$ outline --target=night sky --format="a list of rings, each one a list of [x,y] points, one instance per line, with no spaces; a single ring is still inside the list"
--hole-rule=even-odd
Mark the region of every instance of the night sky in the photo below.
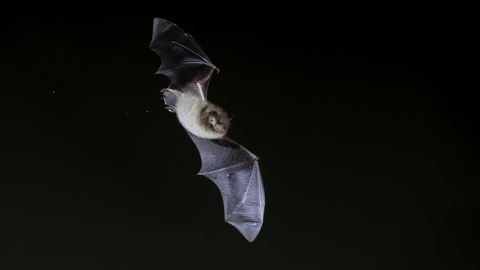
[[[278,6],[261,6],[247,3],[225,4],[156,1],[141,6],[122,1],[114,6],[79,3],[64,7],[43,3],[32,7],[21,1],[12,11],[2,8],[0,19],[2,38],[0,45],[0,269],[280,269],[473,269],[480,266],[480,142],[477,74],[471,67],[475,48],[474,18],[449,6],[437,11],[386,7],[380,12],[346,14],[337,9],[291,3]],[[195,175],[201,167],[197,150],[173,114],[165,110],[160,91],[169,84],[168,78],[154,74],[162,61],[149,47],[154,16],[170,20],[194,36],[221,72],[213,76],[209,89],[209,100],[222,106],[234,119],[228,135],[259,156],[266,194],[265,218],[261,233],[251,244],[233,227],[223,221],[222,199],[217,187],[205,177]]]

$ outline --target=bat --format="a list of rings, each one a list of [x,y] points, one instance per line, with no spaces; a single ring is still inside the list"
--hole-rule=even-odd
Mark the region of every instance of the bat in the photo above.
[[[235,227],[251,243],[257,236],[263,224],[265,201],[264,189],[258,161],[259,158],[232,139],[226,136],[230,120],[225,110],[207,100],[208,84],[214,72],[219,70],[211,61],[192,36],[184,31],[172,22],[155,17],[153,24],[153,31],[152,38],[149,48],[159,55],[161,59],[161,66],[155,74],[161,74],[167,76],[170,80],[170,86],[161,90],[167,110],[176,114],[179,121],[198,149],[202,164],[198,175],[202,175],[213,181],[219,189],[223,200],[225,221]]]

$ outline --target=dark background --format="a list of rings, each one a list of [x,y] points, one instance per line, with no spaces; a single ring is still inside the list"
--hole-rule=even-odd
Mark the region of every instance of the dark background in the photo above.
[[[145,5],[118,2],[113,5],[75,3],[63,6],[44,2],[34,5],[21,1],[13,8],[2,8],[0,55],[0,215],[0,269],[275,269],[282,267],[293,269],[471,269],[479,267],[480,236],[479,183],[479,113],[475,63],[475,21],[467,7],[370,7],[348,14],[340,8],[289,3],[271,6],[249,3],[222,4],[156,1]],[[195,37],[221,71],[210,82],[209,98],[235,116],[229,135],[260,157],[267,201],[263,229],[253,244],[246,241],[233,227],[223,222],[223,206],[217,187],[205,177],[195,176],[201,166],[197,150],[173,115],[164,110],[159,90],[168,85],[168,78],[153,75],[161,63],[159,57],[147,48],[151,39],[152,19],[157,16],[173,21]]]

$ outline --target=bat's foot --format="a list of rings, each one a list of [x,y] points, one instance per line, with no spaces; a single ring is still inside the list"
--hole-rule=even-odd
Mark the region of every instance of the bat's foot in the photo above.
[[[163,99],[166,106],[167,104],[166,109],[170,112],[175,113],[176,111],[176,107],[177,100],[182,94],[182,93],[176,90],[165,88],[160,91],[163,93]]]

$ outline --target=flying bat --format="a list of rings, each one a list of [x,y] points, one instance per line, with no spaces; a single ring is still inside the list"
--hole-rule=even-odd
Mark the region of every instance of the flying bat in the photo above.
[[[163,19],[155,18],[153,24],[153,31],[152,38],[149,48],[159,55],[161,59],[161,66],[155,74],[161,74],[167,76],[170,80],[170,85],[162,90],[164,102],[168,111],[175,113],[180,123],[185,129],[198,149],[202,163],[199,175],[203,175],[213,181],[220,190],[224,206],[225,221],[237,228],[246,239],[251,242],[257,237],[263,223],[265,200],[263,184],[259,168],[258,157],[230,138],[226,136],[230,120],[225,110],[207,100],[208,85],[213,73],[219,70],[210,60],[192,36],[184,31],[175,24]]]

